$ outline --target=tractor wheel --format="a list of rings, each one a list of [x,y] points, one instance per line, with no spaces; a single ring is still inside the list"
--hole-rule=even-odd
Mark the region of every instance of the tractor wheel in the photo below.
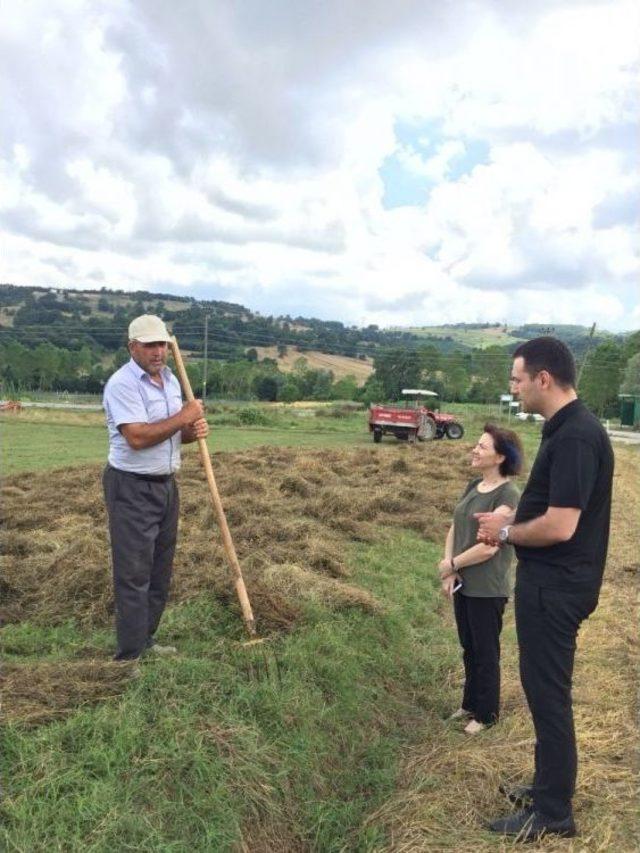
[[[374,429],[373,432],[373,439],[374,443],[380,443],[383,434],[381,429]]]
[[[451,422],[446,425],[446,434],[449,439],[458,439],[462,438],[464,434],[464,430],[462,425],[456,422]]]

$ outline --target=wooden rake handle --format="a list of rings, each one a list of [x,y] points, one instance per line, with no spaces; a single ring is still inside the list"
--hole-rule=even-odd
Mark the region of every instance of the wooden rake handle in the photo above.
[[[256,637],[255,620],[241,570],[218,490],[207,445],[206,438],[197,438],[201,460],[205,473],[212,501],[221,533],[226,556],[234,578],[234,584],[241,609],[246,629],[250,637]],[[176,338],[172,337],[170,344],[182,390],[188,402],[195,399]]]

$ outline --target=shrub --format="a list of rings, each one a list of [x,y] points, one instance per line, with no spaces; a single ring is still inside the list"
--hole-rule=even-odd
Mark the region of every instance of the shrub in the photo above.
[[[263,412],[255,408],[247,408],[239,410],[238,414],[238,419],[241,425],[259,425],[263,426],[268,424],[269,420]]]

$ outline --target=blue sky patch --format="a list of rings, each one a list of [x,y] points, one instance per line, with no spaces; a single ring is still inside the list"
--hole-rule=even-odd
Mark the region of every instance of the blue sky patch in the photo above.
[[[449,176],[450,181],[455,182],[465,175],[470,174],[475,167],[480,164],[485,164],[489,162],[489,154],[490,148],[487,142],[479,140],[465,141],[465,153],[452,158],[450,163]]]
[[[423,176],[417,175],[405,167],[398,159],[396,155],[388,156],[379,170],[379,174],[384,184],[383,205],[386,209],[390,209],[403,206],[423,206],[427,201],[429,193],[434,183]]]
[[[429,194],[436,182],[411,170],[398,158],[396,153],[386,158],[378,172],[384,184],[383,206],[387,209],[403,206],[423,206],[427,202]],[[411,150],[425,160],[436,155],[440,146],[449,139],[443,135],[441,121],[431,121],[422,123],[397,122],[394,129],[398,145]],[[488,162],[489,146],[486,142],[480,140],[464,141],[465,151],[450,160],[448,179],[455,182],[465,175],[470,173],[477,164]]]

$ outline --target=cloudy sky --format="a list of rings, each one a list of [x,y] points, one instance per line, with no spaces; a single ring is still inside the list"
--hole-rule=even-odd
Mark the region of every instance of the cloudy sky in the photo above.
[[[0,50],[0,226],[2,237],[0,280],[17,284],[144,289],[235,301],[266,314],[311,315],[355,324],[430,325],[448,322],[579,322],[617,330],[640,327],[638,241],[638,58],[640,6],[635,0],[184,0],[27,0],[3,7]]]

